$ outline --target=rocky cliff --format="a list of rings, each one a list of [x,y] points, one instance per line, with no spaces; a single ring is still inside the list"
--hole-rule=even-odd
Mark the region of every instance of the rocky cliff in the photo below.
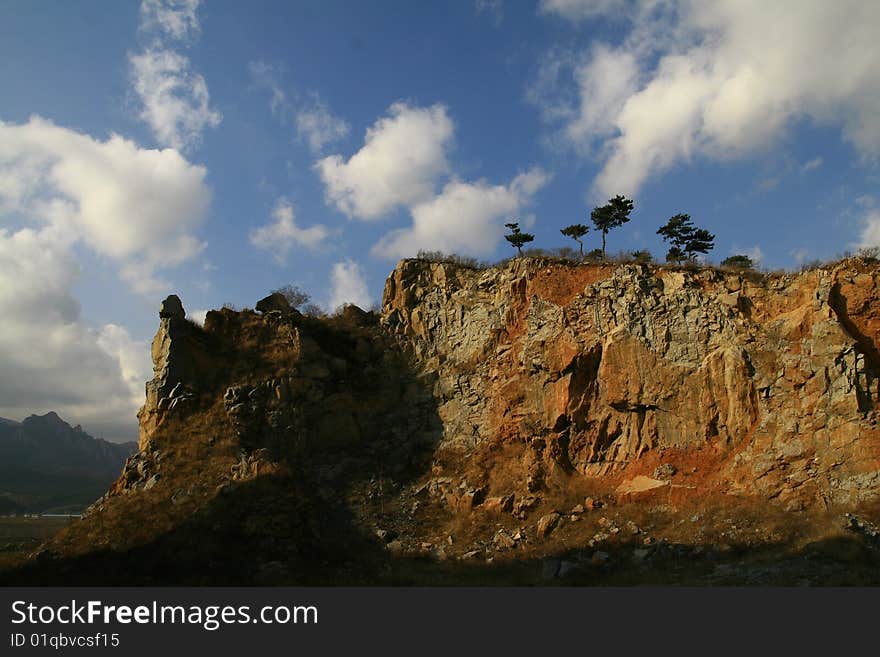
[[[789,506],[849,504],[876,497],[880,489],[880,434],[878,430],[880,307],[877,268],[852,259],[832,269],[769,278],[715,270],[683,271],[636,266],[567,266],[531,260],[514,260],[505,266],[482,271],[410,260],[402,262],[387,281],[383,302],[382,321],[414,355],[419,370],[438,376],[433,392],[444,428],[441,446],[460,451],[484,451],[500,444],[522,445],[522,470],[531,488],[540,488],[547,476],[618,477],[659,455],[690,462],[699,454],[709,471],[701,484],[724,492],[775,499]]]
[[[391,581],[427,555],[433,564],[451,557],[490,566],[497,559],[531,560],[577,546],[593,564],[604,564],[612,544],[655,554],[672,539],[703,555],[720,546],[778,545],[792,537],[781,526],[816,527],[816,519],[849,511],[875,513],[880,495],[880,433],[877,426],[880,312],[879,267],[853,258],[831,268],[784,276],[634,265],[584,265],[541,259],[517,259],[489,269],[404,259],[387,280],[380,316],[349,307],[332,318],[303,317],[276,294],[261,300],[254,310],[209,312],[203,328],[188,322],[178,297],[165,300],[152,350],[154,370],[140,414],[140,446],[105,499],[43,549],[41,572],[83,572],[84,565],[119,574],[119,582],[335,583]],[[850,520],[847,526],[869,534],[867,520]]]

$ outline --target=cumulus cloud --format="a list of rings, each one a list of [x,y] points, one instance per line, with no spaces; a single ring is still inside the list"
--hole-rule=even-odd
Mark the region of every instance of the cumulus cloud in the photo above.
[[[550,176],[542,170],[537,168],[519,175],[508,185],[491,185],[482,181],[471,183],[454,180],[445,185],[440,195],[411,207],[412,223],[410,227],[390,232],[372,249],[374,254],[391,259],[415,256],[420,249],[435,250],[473,255],[485,255],[493,252],[504,232],[503,223],[514,220],[514,216],[530,203],[533,195],[548,182]]]
[[[372,303],[363,269],[359,264],[349,259],[345,261],[334,264],[331,273],[331,291],[329,303],[329,309],[335,309],[345,304],[350,303],[367,310]]]
[[[200,143],[202,131],[208,127],[216,127],[221,121],[221,114],[210,107],[209,92],[204,78],[191,70],[190,60],[176,51],[167,50],[148,50],[140,54],[129,56],[134,88],[142,104],[139,117],[151,127],[158,143],[178,149],[187,149]]]
[[[364,146],[346,161],[339,154],[320,159],[315,166],[325,186],[326,200],[348,216],[367,220],[380,218],[400,206],[409,206],[426,201],[433,196],[438,179],[449,171],[446,152],[453,135],[454,127],[445,107],[439,104],[426,108],[413,107],[399,101],[390,107],[387,116],[380,118],[367,130]]]
[[[310,248],[315,248],[327,238],[329,231],[325,225],[317,224],[303,229],[295,223],[293,207],[287,199],[279,198],[272,212],[273,222],[254,230],[250,234],[250,241],[253,246],[270,252],[278,263],[283,263],[291,248],[296,244]]]
[[[34,116],[25,124],[18,125],[0,122],[0,212],[24,217],[45,227],[58,243],[71,244],[80,240],[96,252],[116,260],[133,281],[148,286],[156,269],[180,264],[200,251],[204,245],[192,234],[201,221],[210,202],[211,194],[204,181],[205,168],[190,164],[176,151],[143,149],[116,134],[102,142]]]
[[[198,32],[199,28],[196,12],[199,4],[198,0],[143,0],[141,7],[141,29],[153,37],[148,47],[138,54],[129,53],[130,79],[141,106],[138,116],[150,126],[157,142],[161,145],[183,150],[198,146],[204,129],[220,125],[222,115],[210,106],[210,95],[204,77],[193,70],[189,58],[168,46],[170,41],[179,41]]]
[[[633,195],[648,178],[698,156],[721,160],[750,156],[775,142],[797,119],[841,127],[842,136],[865,157],[880,155],[880,42],[875,37],[876,25],[880,24],[880,4],[848,0],[833,3],[781,1],[772,3],[736,0],[661,2],[644,0],[632,4],[630,33],[619,46],[597,45],[584,61],[575,61],[570,68],[577,99],[567,104],[565,94],[547,97],[544,114],[582,151],[598,153],[604,163],[592,190],[599,199],[618,193]],[[578,21],[618,10],[617,3],[559,1],[542,2],[542,8]],[[602,71],[617,71],[618,75],[601,75]]]
[[[145,32],[152,33],[157,33],[173,39],[182,40],[195,36],[200,30],[200,26],[197,16],[197,10],[200,4],[200,0],[142,0],[140,7],[140,29]]]
[[[600,138],[612,137],[616,131],[616,120],[629,97],[636,91],[639,74],[637,58],[633,53],[614,49],[601,43],[594,46],[588,56],[578,56],[571,53],[559,52],[554,53],[543,61],[538,77],[528,92],[528,98],[539,107],[545,121],[561,123],[560,141],[588,155]],[[561,85],[565,84],[561,79],[566,71],[571,71],[571,89],[565,89],[566,93],[559,93]]]
[[[83,424],[90,431],[108,439],[129,440],[136,437],[136,410],[143,401],[144,383],[151,375],[148,344],[132,340],[126,329],[114,324],[91,328],[80,318],[80,308],[70,291],[80,271],[68,249],[58,243],[51,231],[23,228],[15,232],[0,228],[0,343],[0,415],[18,420],[33,412],[56,411],[68,421]]]

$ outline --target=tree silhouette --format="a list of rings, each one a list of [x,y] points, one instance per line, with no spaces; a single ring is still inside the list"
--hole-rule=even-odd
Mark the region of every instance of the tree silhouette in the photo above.
[[[518,251],[518,257],[522,257],[522,246],[525,244],[534,240],[534,235],[521,232],[518,223],[508,223],[504,225],[511,230],[511,235],[505,235],[505,239],[512,245],[516,247]]]
[[[667,254],[667,262],[680,262],[686,259],[694,262],[697,253],[705,254],[714,248],[714,242],[715,236],[708,231],[694,226],[689,214],[677,214],[669,219],[667,223],[656,231],[661,237],[672,245]]]
[[[323,312],[320,307],[311,302],[311,295],[295,285],[289,284],[277,289],[271,291],[274,293],[280,293],[286,298],[291,307],[298,310],[307,315],[320,316]]]
[[[602,232],[602,256],[604,261],[606,255],[606,236],[609,230],[620,226],[626,223],[630,220],[629,215],[634,206],[633,201],[618,194],[615,198],[611,199],[605,206],[597,207],[591,212],[591,219],[596,229]]]
[[[589,227],[582,224],[573,224],[559,231],[564,235],[570,237],[576,241],[579,245],[581,260],[584,256],[583,245],[581,238],[588,233]]]
[[[292,308],[298,309],[311,301],[311,295],[295,285],[287,284],[280,288],[271,291],[274,293],[279,293],[284,296]]]

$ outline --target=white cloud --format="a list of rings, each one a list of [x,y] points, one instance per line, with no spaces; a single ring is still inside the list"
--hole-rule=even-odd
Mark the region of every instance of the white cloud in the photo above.
[[[819,168],[823,165],[823,157],[816,157],[811,159],[802,165],[801,169],[803,172],[807,172],[815,170]]]
[[[279,76],[279,72],[276,67],[265,62],[261,61],[253,61],[248,64],[249,72],[255,86],[259,88],[266,88],[270,93],[270,109],[273,115],[277,115],[283,124],[286,120],[287,116],[291,109],[288,99],[278,80]]]
[[[880,247],[880,210],[871,210],[865,216],[862,221],[863,225],[860,237],[859,247]]]
[[[204,77],[193,70],[189,58],[170,47],[169,41],[185,42],[199,33],[200,27],[197,16],[200,0],[142,0],[140,8],[140,31],[153,37],[148,46],[138,54],[128,54],[130,79],[141,106],[138,116],[150,126],[158,144],[184,150],[200,145],[204,129],[218,126],[222,119],[220,112],[210,106],[210,95]]]
[[[23,228],[14,233],[0,228],[0,351],[0,415],[19,419],[33,412],[56,411],[70,422],[81,423],[91,432],[110,439],[135,439],[137,432],[135,414],[143,399],[145,382],[152,374],[147,343],[132,340],[126,330],[114,324],[92,329],[81,319],[79,305],[70,292],[80,271],[68,248],[58,243],[52,231]]]
[[[632,196],[648,178],[696,157],[727,159],[747,157],[771,146],[795,121],[807,118],[817,123],[840,126],[843,138],[853,144],[863,157],[880,155],[880,40],[876,39],[876,27],[880,22],[880,4],[849,0],[826,2],[723,0],[666,2],[644,1],[630,4],[631,31],[619,47],[596,46],[586,64],[576,64],[577,101],[560,111],[557,98],[548,98],[545,115],[556,122],[582,152],[598,152],[604,163],[592,189],[598,199],[621,193]],[[541,8],[574,20],[617,11],[616,3],[547,2]],[[623,71],[623,76],[588,75],[600,71]]]
[[[353,304],[363,309],[368,309],[372,304],[364,274],[363,268],[357,263],[351,260],[335,263],[331,272],[331,292],[329,306],[331,310],[348,303]]]
[[[737,255],[739,254],[748,256],[757,266],[763,261],[764,254],[761,248],[757,245],[744,249],[734,245],[730,251],[731,255]]]
[[[326,145],[345,138],[350,133],[350,126],[343,120],[334,116],[326,105],[317,94],[311,94],[310,102],[296,111],[296,124],[298,136],[306,141],[313,154],[320,154]]]
[[[293,246],[298,244],[310,248],[315,248],[328,237],[329,231],[326,226],[318,224],[305,228],[301,228],[295,223],[293,207],[287,199],[279,198],[272,212],[274,222],[253,230],[250,234],[250,241],[253,246],[267,251],[273,255],[277,262],[283,263],[288,253]]]
[[[115,135],[102,142],[34,116],[26,124],[18,125],[0,122],[0,213],[15,213],[39,224],[59,243],[70,244],[81,240],[97,253],[115,259],[131,279],[147,284],[156,269],[178,265],[199,252],[204,245],[191,234],[203,219],[212,195],[204,182],[205,167],[191,165],[176,151],[142,149],[132,142]]]
[[[281,85],[280,79],[283,68],[260,61],[249,62],[249,71],[255,87],[267,90],[270,95],[269,105],[272,113],[283,126],[292,120],[295,125],[298,139],[306,143],[313,155],[322,154],[326,146],[347,137],[351,127],[342,119],[335,116],[317,92],[312,91],[301,94],[294,93],[292,98],[288,97]]]
[[[106,353],[116,360],[123,381],[129,390],[132,403],[137,407],[144,403],[144,383],[152,377],[152,365],[149,346],[146,341],[134,341],[124,327],[111,323],[103,326],[97,331],[96,344]]]
[[[364,219],[378,219],[400,206],[415,205],[433,196],[438,178],[449,171],[446,152],[453,135],[454,127],[444,106],[436,105],[426,108],[417,108],[398,101],[389,108],[388,115],[380,119],[367,130],[364,146],[346,162],[339,154],[320,159],[315,165],[324,183],[326,199],[349,217]]]
[[[206,318],[206,316],[209,311],[208,309],[194,309],[196,310],[187,311],[187,318],[195,322],[201,326],[203,326]]]
[[[140,7],[140,29],[146,32],[156,32],[173,39],[182,40],[198,35],[200,26],[197,16],[197,10],[200,4],[200,0],[142,0]]]
[[[216,127],[222,120],[221,114],[210,107],[209,92],[204,78],[191,70],[189,58],[171,50],[150,50],[129,57],[134,88],[143,106],[139,116],[151,127],[158,143],[178,149],[190,148],[200,143],[202,131],[208,127]]]
[[[598,44],[593,49],[591,57],[574,67],[573,76],[579,99],[576,108],[568,110],[558,106],[550,111],[566,118],[564,125],[564,137],[567,143],[572,144],[584,151],[588,151],[594,141],[599,137],[608,137],[616,132],[615,122],[626,102],[636,89],[639,72],[636,58],[633,53],[614,50],[603,44]]]
[[[863,208],[872,208],[876,207],[877,203],[877,199],[873,196],[869,194],[861,195],[855,199],[856,204]]]
[[[601,16],[614,16],[625,12],[633,3],[629,0],[540,0],[539,7],[539,12],[545,14],[555,14],[569,21],[577,23],[584,20]]]
[[[420,249],[474,255],[485,255],[493,252],[504,232],[503,223],[513,220],[519,211],[530,202],[533,195],[548,182],[550,176],[540,169],[534,169],[517,177],[508,185],[490,185],[484,182],[469,183],[456,180],[448,183],[439,195],[411,208],[413,221],[411,227],[389,232],[373,249],[374,254],[391,259],[415,256]]]
[[[809,251],[804,248],[797,248],[790,251],[789,253],[797,264],[801,264],[806,261],[806,260],[809,255]]]
[[[484,14],[490,17],[496,26],[500,25],[503,19],[503,0],[475,0],[475,9],[478,16]]]

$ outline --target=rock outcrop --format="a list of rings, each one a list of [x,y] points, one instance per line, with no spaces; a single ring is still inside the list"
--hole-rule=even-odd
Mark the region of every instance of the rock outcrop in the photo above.
[[[486,270],[412,260],[401,262],[386,283],[381,321],[413,355],[420,369],[437,375],[434,393],[444,428],[441,449],[469,453],[502,443],[523,445],[522,476],[539,478],[576,473],[585,477],[615,476],[652,452],[700,450],[712,455],[713,486],[730,493],[776,498],[791,506],[851,504],[880,493],[880,432],[877,425],[880,319],[877,268],[851,259],[832,269],[767,278],[713,270],[687,271],[633,264],[620,266],[568,266],[529,258]]]
[[[351,307],[328,319],[300,315],[276,294],[259,301],[257,311],[210,311],[202,328],[188,321],[177,296],[164,301],[152,350],[154,370],[140,414],[140,449],[106,497],[46,547],[70,572],[83,573],[101,549],[100,569],[119,573],[118,583],[193,582],[232,583],[377,582],[396,558],[485,560],[582,544],[584,567],[605,568],[618,542],[642,561],[685,554],[646,534],[644,518],[605,517],[629,504],[651,504],[647,525],[667,523],[674,538],[686,522],[696,556],[739,535],[750,546],[758,534],[769,544],[779,540],[774,527],[744,530],[710,509],[759,508],[767,515],[841,513],[880,500],[880,431],[876,422],[880,391],[880,267],[856,259],[796,275],[767,275],[638,265],[582,265],[528,257],[486,269],[419,260],[402,260],[387,281],[380,315]]]

